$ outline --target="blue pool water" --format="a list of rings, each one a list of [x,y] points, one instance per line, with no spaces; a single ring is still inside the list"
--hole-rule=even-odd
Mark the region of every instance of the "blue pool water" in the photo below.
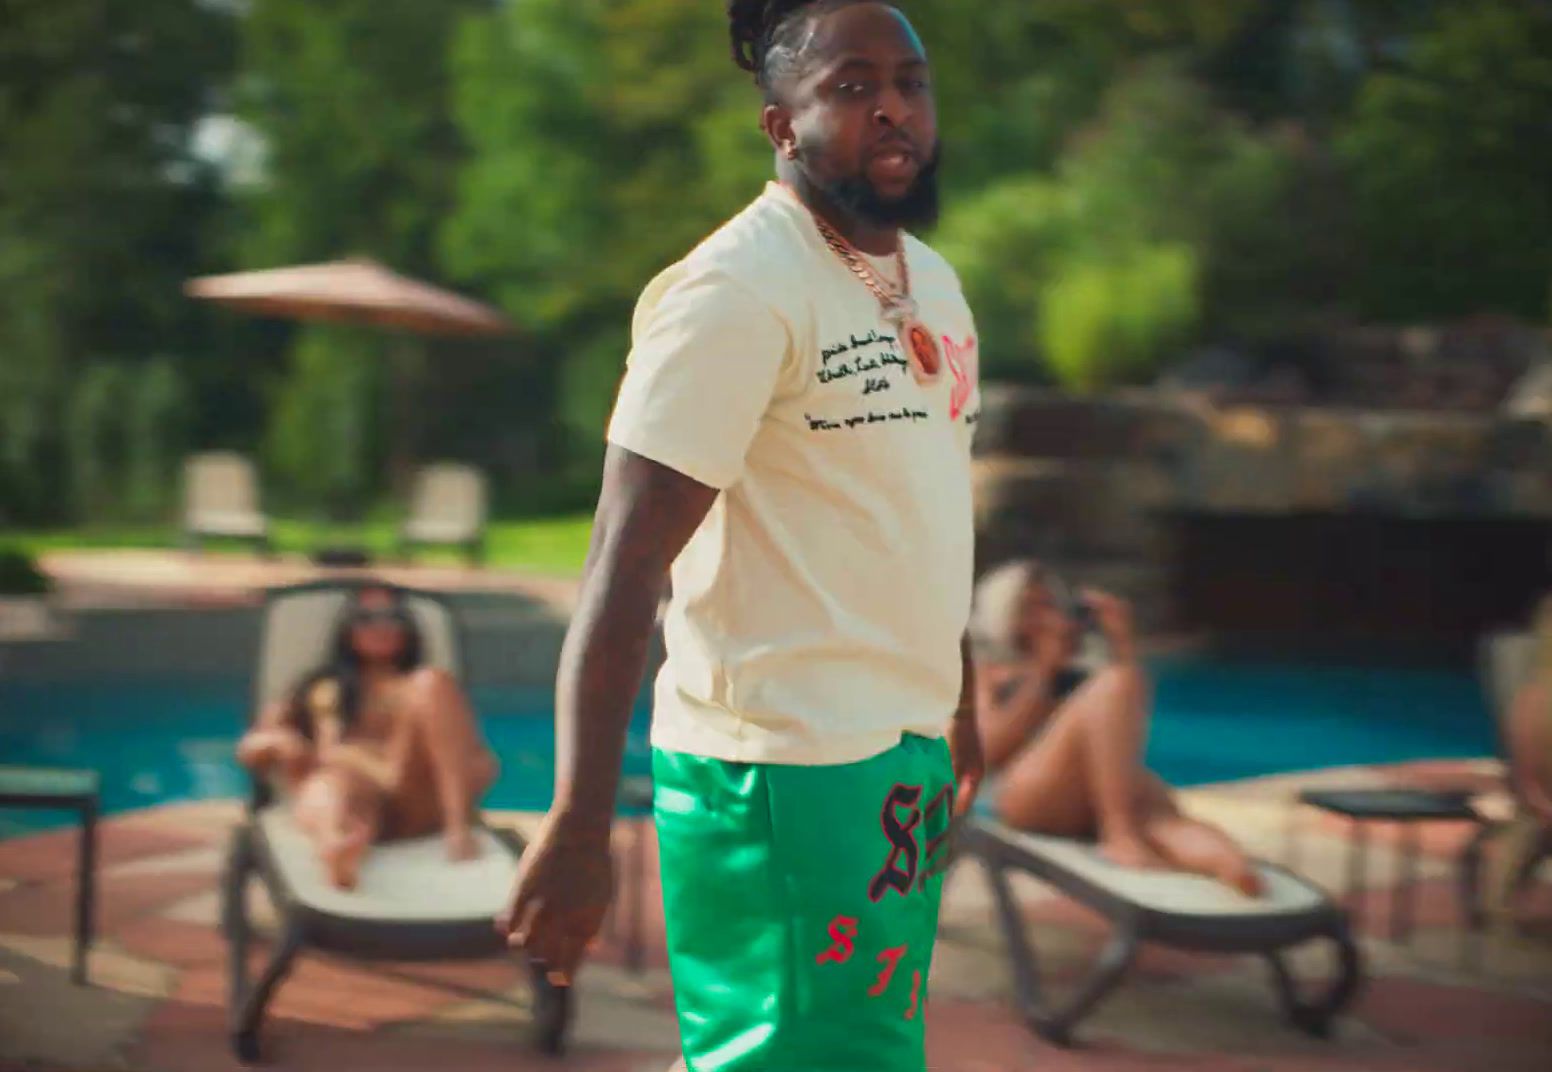
[[[1187,785],[1332,766],[1492,754],[1495,746],[1491,719],[1473,677],[1464,671],[1228,662],[1194,657],[1155,660],[1155,710],[1148,750],[1149,766],[1174,785]],[[117,812],[169,801],[242,796],[246,778],[232,755],[246,713],[244,685],[128,682],[41,684],[0,681],[0,763],[86,767],[101,772],[104,810]],[[496,808],[543,808],[552,790],[553,739],[550,695],[536,690],[476,689],[472,698],[504,767],[486,802]],[[0,811],[0,837],[45,828],[70,818],[34,812]],[[648,770],[647,717],[643,709],[632,724],[625,765],[631,774]]]

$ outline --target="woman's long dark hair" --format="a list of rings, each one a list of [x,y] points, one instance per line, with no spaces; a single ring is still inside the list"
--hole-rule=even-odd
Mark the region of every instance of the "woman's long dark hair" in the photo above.
[[[313,719],[308,709],[310,693],[321,682],[334,681],[339,689],[339,711],[344,727],[349,728],[358,717],[361,701],[361,661],[353,646],[353,630],[359,615],[362,596],[371,593],[385,593],[391,600],[390,613],[394,615],[404,632],[405,642],[394,662],[396,669],[406,672],[422,664],[424,652],[422,635],[402,591],[389,584],[373,582],[361,585],[352,593],[346,606],[336,620],[327,661],[303,675],[290,697],[288,719],[296,730],[309,740],[313,738]]]

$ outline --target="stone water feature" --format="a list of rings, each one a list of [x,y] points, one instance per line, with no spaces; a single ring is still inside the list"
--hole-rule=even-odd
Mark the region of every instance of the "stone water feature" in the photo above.
[[[1552,417],[1495,410],[1464,412],[1208,403],[1149,391],[1088,400],[1039,389],[987,386],[976,468],[981,566],[1023,553],[1046,559],[1081,581],[1116,590],[1136,601],[1145,628],[1202,627],[1285,633],[1352,625],[1355,632],[1405,631],[1408,615],[1426,632],[1463,635],[1522,613],[1537,591],[1552,584]],[[1206,622],[1195,597],[1212,588],[1241,590],[1213,594]]]

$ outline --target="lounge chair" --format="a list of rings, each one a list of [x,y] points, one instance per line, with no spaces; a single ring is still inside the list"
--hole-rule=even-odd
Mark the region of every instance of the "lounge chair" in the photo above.
[[[1222,953],[1255,953],[1267,958],[1278,996],[1291,1023],[1311,1034],[1324,1037],[1333,1018],[1355,997],[1361,976],[1359,952],[1351,937],[1346,914],[1315,885],[1273,864],[1257,861],[1268,895],[1252,902],[1212,881],[1195,875],[1139,871],[1110,864],[1087,842],[1021,833],[985,816],[965,820],[954,840],[955,864],[969,857],[980,861],[988,873],[1008,950],[1020,1010],[1030,1028],[1054,1044],[1070,1045],[1073,1028],[1119,984],[1144,942],[1156,942],[1177,948]],[[1035,955],[1007,875],[1011,870],[1032,874],[1109,919],[1116,931],[1088,976],[1069,1000],[1053,1007],[1044,1000]],[[1330,939],[1336,952],[1336,974],[1324,991],[1313,999],[1303,996],[1283,958],[1282,951],[1314,939]],[[625,779],[618,794],[622,805],[642,812],[651,809],[651,777]],[[639,903],[628,906],[627,965],[640,963],[642,909]],[[641,862],[630,863],[639,873]]]
[[[246,817],[233,831],[223,885],[223,928],[230,944],[229,1000],[231,1044],[236,1057],[248,1063],[259,1058],[259,1033],[269,1000],[302,950],[368,960],[443,960],[511,955],[493,921],[509,893],[524,845],[515,832],[483,826],[476,831],[482,850],[477,860],[449,862],[439,836],[373,845],[355,890],[342,892],[329,884],[313,848],[267,784],[256,778]],[[287,693],[327,648],[330,634],[353,589],[348,583],[325,581],[273,590],[267,596],[252,709]],[[403,591],[424,638],[427,662],[461,675],[461,644],[451,606],[432,593]],[[553,1054],[562,1048],[570,1011],[569,990],[551,986],[540,969],[529,964],[534,991],[533,1021],[538,1047]],[[252,930],[245,895],[253,876],[263,883],[279,919],[270,959],[256,980],[249,980],[247,953]]]
[[[1311,882],[1268,862],[1255,862],[1268,892],[1254,901],[1236,894],[1214,881],[1190,874],[1132,870],[1107,862],[1089,842],[1019,832],[983,814],[966,820],[957,850],[981,862],[989,877],[1011,964],[1019,1010],[1032,1030],[1055,1044],[1070,1045],[1074,1027],[1120,984],[1144,941],[1204,952],[1257,954],[1266,958],[1284,1012],[1293,1025],[1317,1037],[1327,1035],[1332,1020],[1355,996],[1361,976],[1360,958],[1345,913]],[[1065,1001],[1050,1003],[1044,997],[1035,954],[1009,880],[1009,873],[1021,871],[1038,878],[1108,919],[1114,932],[1089,974]],[[1283,951],[1318,938],[1333,943],[1337,971],[1316,996],[1304,996],[1284,961]]]
[[[257,480],[251,462],[240,454],[222,451],[193,455],[185,461],[183,478],[184,488],[183,530],[189,547],[197,550],[202,539],[212,537],[251,540],[264,552],[270,551],[268,521],[261,509]]]
[[[401,553],[407,554],[415,545],[463,546],[471,561],[478,562],[483,558],[487,504],[486,482],[482,474],[471,466],[449,463],[440,463],[423,467],[417,474],[411,492],[409,511],[400,531],[399,542]]]
[[[1501,863],[1503,877],[1501,895],[1506,895],[1532,878],[1542,863],[1552,856],[1552,829],[1523,814],[1518,814],[1505,821],[1485,821],[1461,854],[1458,874],[1462,899],[1471,929],[1478,932],[1486,926],[1487,914],[1483,896],[1484,852],[1494,838],[1505,838],[1504,850],[1508,855]],[[1479,649],[1480,672],[1489,702],[1496,714],[1500,754],[1507,762],[1508,748],[1508,720],[1513,700],[1532,671],[1536,640],[1531,633],[1503,632],[1485,637]]]

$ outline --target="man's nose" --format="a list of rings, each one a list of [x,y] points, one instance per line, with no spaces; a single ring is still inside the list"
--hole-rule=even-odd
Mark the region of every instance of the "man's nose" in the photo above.
[[[873,120],[880,125],[891,127],[901,127],[914,115],[914,108],[903,93],[896,87],[888,87],[883,90],[878,97]]]

